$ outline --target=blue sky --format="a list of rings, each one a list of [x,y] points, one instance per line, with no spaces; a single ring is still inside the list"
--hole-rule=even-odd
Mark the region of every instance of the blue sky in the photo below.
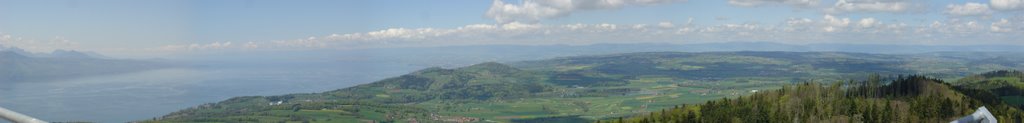
[[[0,0],[0,45],[21,47],[32,51],[45,52],[55,49],[91,50],[106,53],[130,52],[135,53],[171,53],[228,50],[337,49],[354,49],[392,47],[419,47],[465,45],[510,44],[540,45],[559,44],[580,45],[600,43],[706,43],[740,41],[762,41],[797,44],[820,43],[959,45],[992,44],[1024,44],[1020,39],[1024,33],[1024,3],[1019,0],[587,0],[507,0],[499,1],[477,0],[415,1],[384,0],[358,1],[343,0],[277,1],[245,0],[154,0],[150,1],[112,0],[89,1],[81,0],[22,0]]]
[[[93,1],[30,1],[0,1],[0,30],[6,34],[35,39],[48,40],[57,36],[71,38],[84,44],[81,45],[110,46],[115,45],[138,46],[183,43],[204,43],[208,42],[288,39],[337,33],[353,33],[395,27],[452,27],[465,25],[461,23],[483,23],[492,21],[482,17],[479,13],[469,13],[465,11],[483,11],[491,1],[462,1],[478,4],[475,8],[454,6],[473,5],[469,3],[452,4],[421,1],[333,1],[329,0],[296,2],[280,1],[246,1],[238,0],[216,1],[147,1],[121,0]]]

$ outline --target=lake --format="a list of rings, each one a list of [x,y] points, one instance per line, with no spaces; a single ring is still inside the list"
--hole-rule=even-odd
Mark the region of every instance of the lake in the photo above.
[[[179,67],[111,75],[94,76],[63,80],[28,82],[0,82],[0,106],[48,121],[71,121],[122,122],[148,119],[161,116],[176,111],[205,103],[212,103],[239,96],[264,96],[297,93],[310,93],[334,90],[405,74],[416,70],[435,66],[439,67],[452,68],[490,61],[515,61],[545,59],[562,56],[614,52],[610,51],[601,52],[590,50],[566,50],[574,48],[547,48],[508,46],[487,46],[483,47],[453,48],[406,48],[336,52],[311,51],[307,52],[265,52],[246,54],[225,54],[177,59],[184,67]],[[567,51],[552,51],[543,49],[558,49]]]
[[[30,82],[21,82],[0,86],[0,106],[48,121],[82,121],[105,122],[123,122],[148,119],[161,116],[171,112],[205,103],[211,103],[238,96],[256,96],[277,95],[293,93],[312,93],[339,89],[403,74],[426,67],[397,63],[347,63],[343,64],[314,65],[302,64],[268,65],[240,65],[225,67],[209,67],[217,65],[199,65],[192,67],[169,68],[122,74],[85,77],[65,80]]]

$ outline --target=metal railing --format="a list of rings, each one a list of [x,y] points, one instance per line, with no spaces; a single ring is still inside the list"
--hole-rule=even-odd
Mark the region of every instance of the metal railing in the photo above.
[[[19,113],[12,111],[2,107],[0,107],[0,117],[9,121],[16,123],[46,123],[48,122],[38,119]]]
[[[982,106],[983,107],[978,108],[975,112],[967,116],[966,116],[954,121],[949,122],[952,123],[998,123],[997,119],[990,113],[986,107]]]

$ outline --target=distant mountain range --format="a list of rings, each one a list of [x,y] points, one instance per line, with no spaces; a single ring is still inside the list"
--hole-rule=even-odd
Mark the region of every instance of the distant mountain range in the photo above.
[[[11,82],[41,81],[72,78],[97,75],[123,73],[167,67],[171,65],[152,61],[115,59],[91,52],[84,52],[69,50],[56,50],[50,53],[32,53],[16,47],[4,47],[0,46],[0,83]]]
[[[255,62],[293,61],[331,63],[356,62],[389,63],[404,64],[421,68],[432,67],[439,67],[450,68],[466,66],[483,62],[507,62],[548,59],[552,58],[577,56],[643,52],[719,52],[742,51],[776,51],[799,52],[837,52],[910,55],[949,54],[954,53],[965,54],[984,52],[983,55],[1024,53],[1024,46],[1012,45],[893,45],[869,44],[788,44],[765,42],[731,42],[723,43],[685,44],[651,43],[612,44],[572,45],[478,45],[429,47],[378,48],[372,49],[341,50],[330,49],[277,51],[246,51],[209,53],[203,52],[197,52],[175,55],[167,58],[176,59],[202,61],[220,61],[225,63],[219,66],[229,66]]]
[[[52,51],[54,52],[47,53],[29,52],[23,49],[16,47],[5,47],[2,45],[0,45],[0,52],[12,52],[24,56],[42,58],[84,58],[107,59],[112,59],[111,57],[105,56],[101,54],[93,52],[78,51],[72,50],[66,50],[60,49]]]

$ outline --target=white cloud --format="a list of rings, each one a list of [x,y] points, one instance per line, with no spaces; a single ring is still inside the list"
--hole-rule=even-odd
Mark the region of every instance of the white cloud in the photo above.
[[[993,13],[989,7],[988,5],[981,3],[975,3],[969,2],[962,5],[958,5],[954,4],[947,5],[947,9],[945,13],[950,15],[961,16],[989,16]]]
[[[845,27],[849,25],[850,21],[850,19],[848,18],[841,18],[826,14],[826,15],[823,16],[823,20],[828,26]]]
[[[1024,0],[991,0],[990,3],[991,4],[993,9],[1000,10],[1019,10],[1023,8],[1024,8]]]
[[[976,20],[953,19],[943,22],[935,21],[926,28],[921,28],[918,33],[934,35],[950,35],[967,36],[978,35],[988,33],[988,28],[986,28]]]
[[[526,30],[539,28],[541,26],[538,24],[530,24],[514,22],[513,23],[509,23],[501,25],[501,29],[510,30]]]
[[[1015,42],[1022,28],[1019,23],[1024,23],[1013,19],[1004,19],[993,22],[986,20],[970,20],[975,18],[954,19],[914,25],[896,21],[886,21],[873,17],[852,18],[827,14],[817,19],[805,18],[791,18],[775,24],[745,23],[729,23],[709,25],[698,25],[688,21],[684,24],[676,24],[669,22],[630,24],[613,24],[609,23],[587,24],[582,23],[558,25],[549,25],[536,23],[472,24],[454,28],[392,28],[366,32],[307,37],[290,40],[269,41],[234,44],[229,42],[204,44],[171,45],[160,48],[164,49],[186,51],[197,51],[223,49],[265,50],[318,49],[357,49],[380,48],[421,47],[469,45],[519,44],[530,45],[550,45],[555,44],[578,45],[605,43],[635,43],[648,42],[671,43],[701,43],[739,41],[769,41],[787,43],[852,43],[912,44],[935,43],[951,44],[1007,42]],[[965,40],[980,40],[977,42],[962,42]]]
[[[672,28],[676,26],[672,23],[670,22],[660,22],[659,24],[658,22],[658,27],[661,28]]]
[[[1000,21],[994,22],[990,25],[990,31],[995,32],[1009,32],[1013,31],[1013,26],[1011,22],[1009,20],[1005,19],[1001,19]]]
[[[895,37],[905,40],[900,34],[919,28],[929,27],[911,27],[904,23],[885,24],[876,18],[865,18],[855,19],[826,15],[820,19],[798,18],[792,18],[776,26],[751,23],[731,23],[715,25],[697,26],[692,24],[667,26],[669,22],[664,22],[652,24],[632,24],[626,25],[602,23],[598,24],[578,24],[555,25],[513,23],[505,24],[476,24],[450,29],[435,29],[431,28],[409,29],[399,28],[365,33],[339,34],[318,38],[314,41],[300,40],[304,42],[316,42],[324,44],[329,48],[394,47],[421,46],[473,45],[486,44],[529,44],[533,45],[554,44],[584,44],[607,43],[644,42],[667,42],[682,43],[736,41],[780,41],[789,42],[840,41],[872,37],[877,40],[885,39],[890,42]],[[387,35],[369,35],[375,32],[397,32]]]
[[[869,28],[875,26],[877,24],[879,24],[880,23],[873,18],[862,18],[858,23],[859,27],[865,28]]]
[[[747,7],[759,6],[763,5],[772,4],[782,4],[795,6],[802,7],[808,7],[817,6],[820,2],[820,0],[729,0],[728,3],[732,5]]]
[[[373,32],[368,32],[365,34],[357,35],[353,34],[349,34],[341,35],[333,34],[325,38],[353,39],[358,39],[371,40],[374,38],[391,38],[395,36],[405,36],[399,33],[406,32],[408,31],[402,27],[397,29],[390,29]],[[273,46],[280,47],[292,47],[315,48],[326,48],[328,44],[314,37],[310,37],[304,39],[284,40],[274,41],[270,42],[275,45]]]
[[[808,18],[791,18],[787,20],[782,28],[782,31],[790,32],[799,31],[805,31],[811,29],[811,25],[813,25],[814,21]]]
[[[79,43],[74,41],[69,40],[64,37],[58,36],[52,38],[48,40],[38,40],[29,38],[19,37],[13,36],[8,34],[0,33],[0,46],[15,47],[28,51],[33,52],[50,52],[54,50],[62,49],[67,50],[79,50]]]
[[[806,18],[791,18],[786,21],[787,26],[788,25],[793,26],[806,24],[811,23],[813,23],[813,20]]]
[[[647,30],[648,26],[647,24],[635,24],[637,25],[633,25],[633,28],[637,30],[643,31],[647,31],[646,28]]]
[[[685,1],[687,0],[522,0],[520,4],[507,3],[501,0],[494,0],[491,6],[486,13],[485,16],[494,20],[500,23],[523,22],[528,23],[533,23],[541,20],[567,16],[576,11],[591,10],[614,9],[618,9],[625,6],[636,5],[649,5]]]
[[[826,31],[824,32],[834,32],[843,28],[847,27],[850,23],[850,19],[848,18],[841,18],[826,14],[825,16],[824,14],[823,20],[822,20],[826,26],[825,26],[822,28]]]
[[[210,50],[217,50],[224,49],[233,48],[231,42],[212,42],[214,43],[204,44],[198,44],[194,43],[186,45],[167,45],[154,48],[148,48],[144,50],[155,51],[189,51]]]
[[[827,8],[825,11],[829,13],[835,13],[858,12],[893,12],[891,13],[906,12],[918,6],[909,0],[838,0],[831,8]]]
[[[259,48],[259,45],[254,42],[252,42],[250,41],[243,45],[244,48],[250,49],[254,49]]]

